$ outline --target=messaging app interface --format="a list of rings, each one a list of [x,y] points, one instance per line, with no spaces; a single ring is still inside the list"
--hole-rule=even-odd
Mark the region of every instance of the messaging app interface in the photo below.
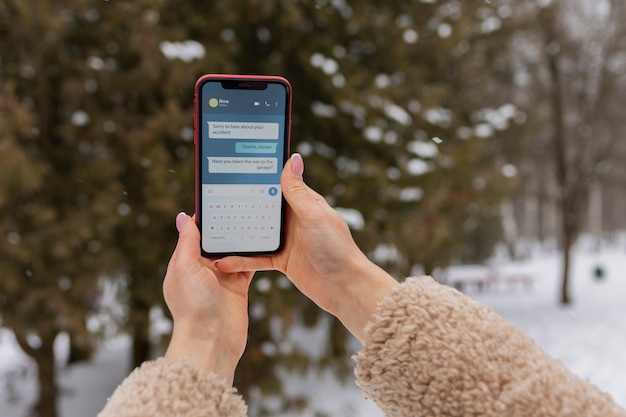
[[[280,235],[282,200],[280,177],[285,151],[284,139],[286,126],[285,113],[287,102],[287,96],[283,85],[270,83],[262,90],[223,89],[221,82],[208,82],[203,85],[202,119],[200,125],[200,142],[202,178],[201,193],[201,209],[202,247],[207,252],[264,252],[276,250],[280,244]]]

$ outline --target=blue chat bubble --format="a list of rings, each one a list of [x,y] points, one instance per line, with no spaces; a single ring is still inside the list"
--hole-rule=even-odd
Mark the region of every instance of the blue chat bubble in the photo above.
[[[265,154],[276,153],[277,143],[269,143],[263,142],[259,143],[255,142],[237,142],[235,149],[236,153],[241,154],[249,153],[260,154]]]

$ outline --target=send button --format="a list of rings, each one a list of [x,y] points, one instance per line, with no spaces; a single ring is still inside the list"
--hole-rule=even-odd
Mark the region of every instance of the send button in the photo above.
[[[250,153],[257,154],[270,154],[276,153],[277,143],[271,143],[247,142],[237,142],[235,150],[238,154]]]

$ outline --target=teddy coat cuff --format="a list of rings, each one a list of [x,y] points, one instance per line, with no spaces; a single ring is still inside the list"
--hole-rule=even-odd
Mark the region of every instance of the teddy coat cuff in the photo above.
[[[537,344],[488,308],[470,299],[452,288],[438,284],[429,277],[409,279],[394,289],[392,295],[382,300],[366,328],[364,347],[356,356],[357,366],[355,371],[358,385],[384,412],[386,417],[430,416],[437,417],[507,416],[512,417],[584,416],[626,416],[626,412],[615,404],[610,397],[594,386],[576,377],[561,364],[544,353]]]
[[[162,358],[155,361],[146,362],[132,372],[116,390],[104,409],[97,417],[210,417],[245,417],[247,410],[246,406],[241,396],[237,394],[235,389],[228,385],[216,375],[205,371],[197,367],[189,360],[181,359],[170,362]]]

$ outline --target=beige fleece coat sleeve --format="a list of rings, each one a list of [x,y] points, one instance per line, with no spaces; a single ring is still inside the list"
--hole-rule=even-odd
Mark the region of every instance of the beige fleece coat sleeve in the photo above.
[[[387,417],[470,417],[474,416],[541,417],[557,416],[626,417],[626,412],[617,406],[608,395],[573,375],[559,363],[548,357],[535,343],[490,310],[450,288],[438,284],[429,278],[411,278],[393,290],[393,294],[382,301],[367,327],[364,347],[357,356],[356,380],[368,397],[377,403]],[[99,417],[223,417],[244,417],[247,407],[236,391],[212,374],[208,374],[185,360],[170,362],[160,359],[145,364],[136,370],[118,387]]]
[[[131,373],[115,391],[98,417],[245,417],[247,410],[242,398],[235,390],[214,374],[202,370],[186,359],[169,362],[162,358],[155,361],[145,363]]]
[[[489,309],[471,300],[455,290],[435,283],[431,278],[410,278],[394,290],[393,294],[382,301],[367,327],[364,347],[357,357],[356,380],[368,397],[378,404],[387,417],[442,416],[453,417],[492,416],[523,417],[578,416],[593,417],[626,416],[626,411],[618,407],[607,394],[575,376],[560,363],[547,356],[534,342]]]

